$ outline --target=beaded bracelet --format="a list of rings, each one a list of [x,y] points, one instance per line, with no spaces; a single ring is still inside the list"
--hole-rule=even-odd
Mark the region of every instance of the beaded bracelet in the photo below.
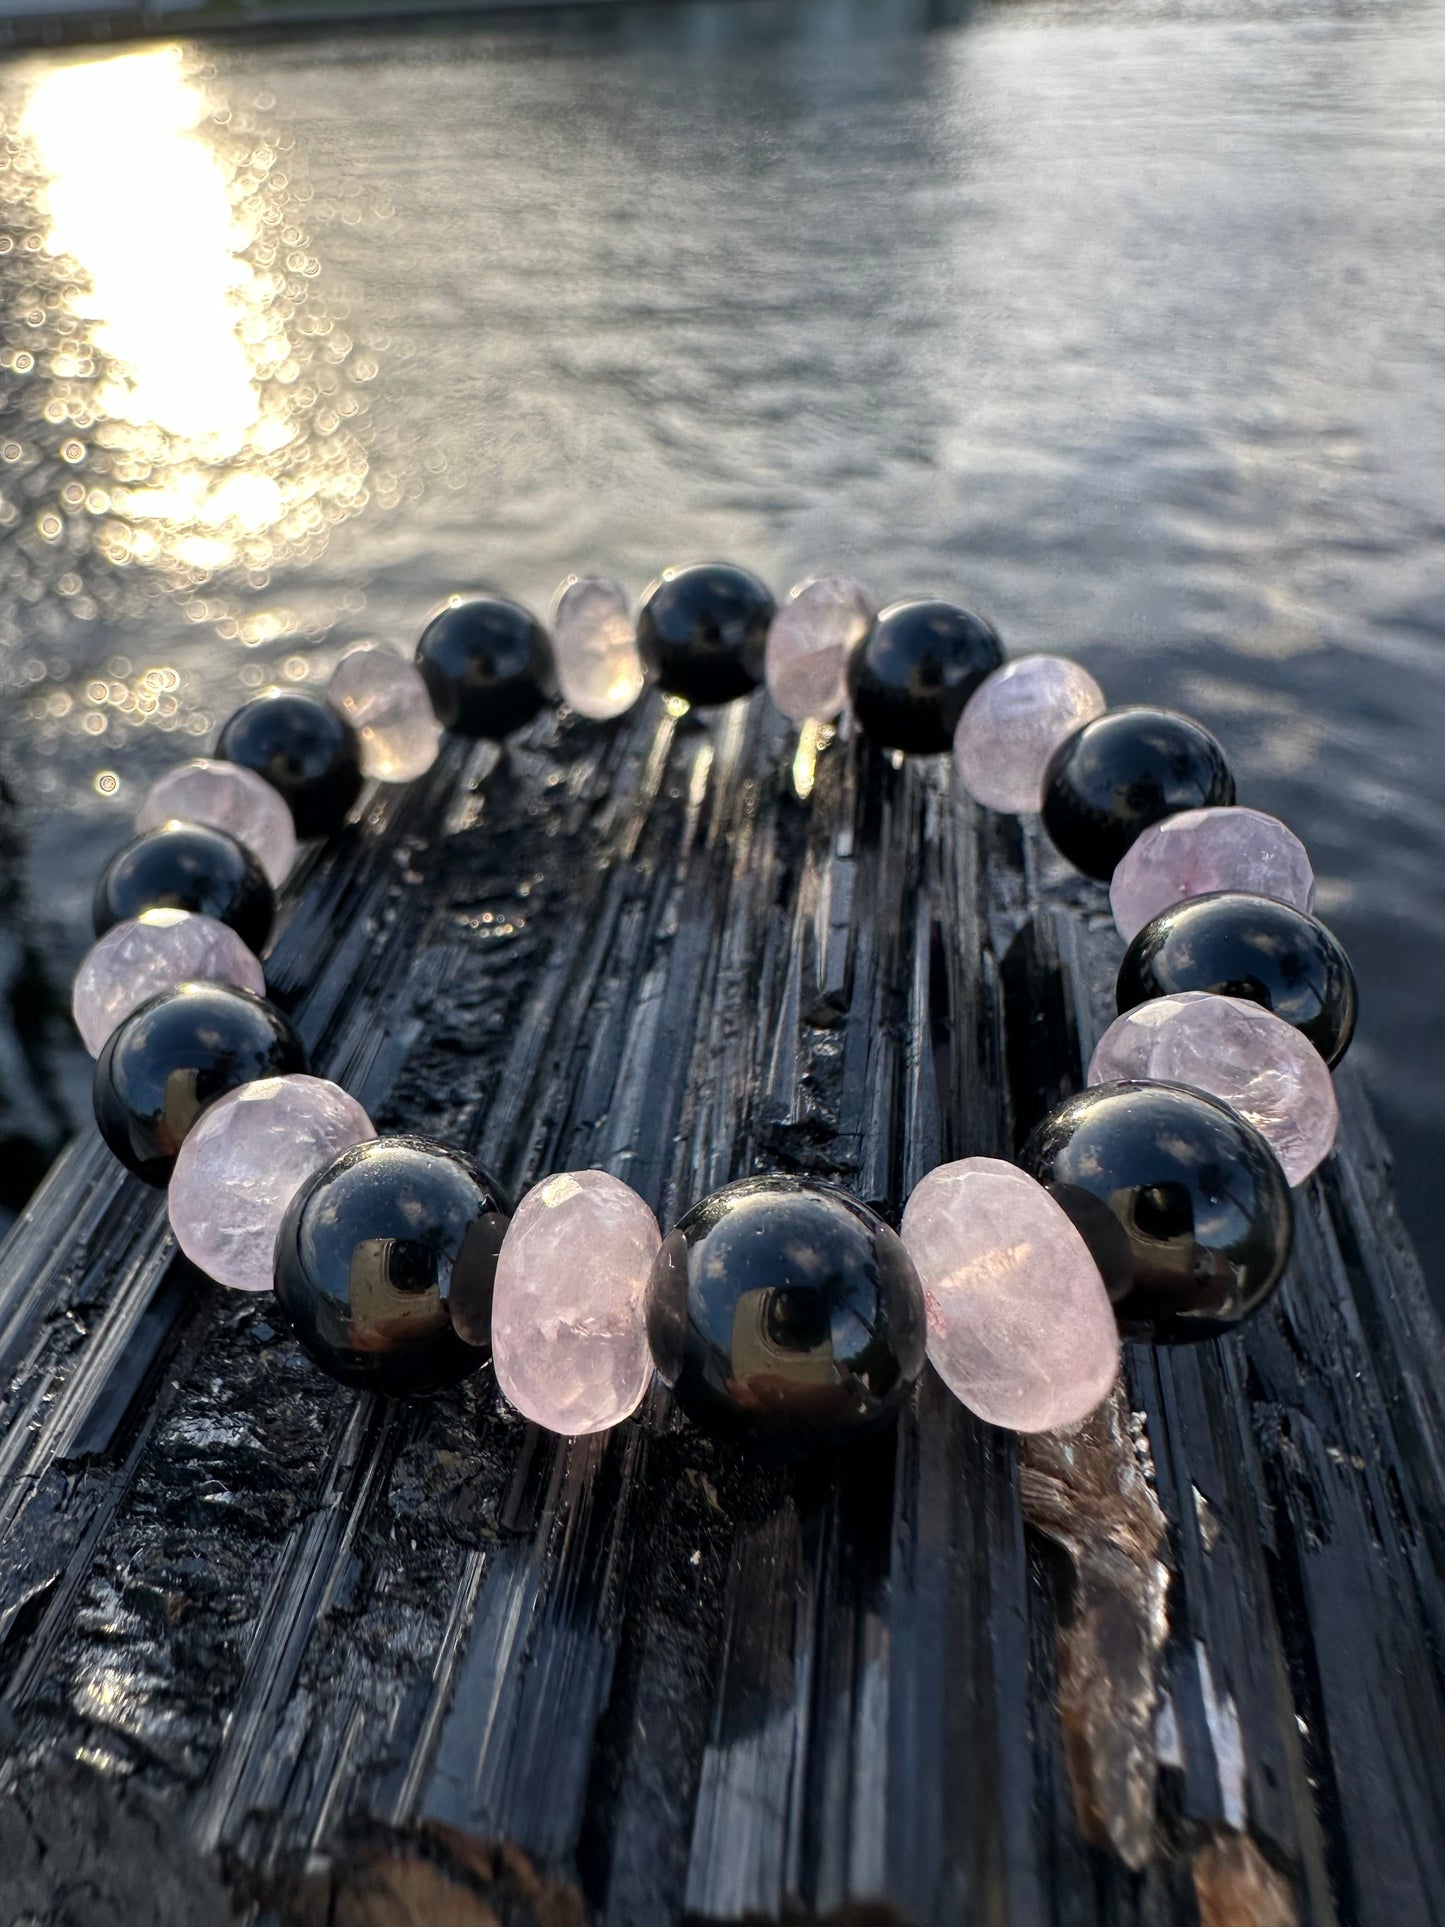
[[[663,573],[632,616],[624,592],[602,578],[568,578],[554,602],[553,636],[521,605],[495,594],[452,599],[429,620],[412,664],[371,645],[342,657],[325,698],[277,690],[248,701],[221,729],[216,758],[188,764],[157,781],[95,892],[96,942],[77,975],[73,1011],[96,1061],[95,1112],[104,1140],[133,1173],[168,1190],[171,1227],[184,1254],[221,1285],[274,1293],[297,1338],[321,1367],[343,1382],[396,1394],[431,1393],[492,1360],[500,1390],[524,1416],[563,1436],[604,1431],[635,1413],[656,1370],[693,1421],[731,1437],[836,1441],[888,1422],[929,1358],[952,1392],[987,1422],[1029,1432],[1082,1420],[1116,1381],[1122,1336],[1176,1343],[1225,1333],[1265,1302],[1283,1276],[1293,1231],[1290,1193],[1330,1151],[1338,1122],[1330,1071],[1351,1040],[1356,996],[1348,959],[1311,910],[1315,879],[1304,847],[1278,819],[1234,804],[1234,782],[1215,738],[1185,717],[1151,707],[1113,710],[1082,667],[1045,654],[1007,662],[992,625],[949,602],[909,600],[879,610],[859,585],[838,576],[804,582],[781,608],[746,570],[710,563]],[[596,722],[622,715],[652,679],[672,701],[705,707],[748,695],[762,679],[788,719],[813,731],[847,712],[863,735],[896,755],[952,751],[963,787],[984,808],[1036,812],[1061,855],[1103,882],[1127,950],[1117,981],[1119,1014],[1092,1055],[1087,1086],[1040,1121],[1014,1163],[976,1156],[938,1166],[913,1189],[897,1231],[843,1190],[790,1176],[749,1176],[692,1205],[665,1239],[645,1200],[602,1170],[554,1173],[512,1206],[500,1184],[460,1152],[415,1136],[378,1137],[363,1108],[337,1085],[310,1075],[301,1038],[268,1001],[259,956],[298,841],[338,830],[368,779],[406,783],[435,760],[442,732],[501,740],[557,698]]]

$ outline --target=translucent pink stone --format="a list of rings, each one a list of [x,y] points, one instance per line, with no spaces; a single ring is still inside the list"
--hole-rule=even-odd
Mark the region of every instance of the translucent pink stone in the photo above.
[[[213,981],[265,994],[265,980],[260,962],[230,927],[212,918],[176,909],[153,909],[113,926],[86,953],[75,978],[72,1006],[76,1026],[89,1053],[97,1055],[120,1022],[149,998],[182,982]]]
[[[1338,1127],[1338,1110],[1330,1072],[1316,1049],[1289,1023],[1251,1001],[1202,992],[1184,992],[1152,1000],[1120,1016],[1103,1035],[1091,1059],[1087,1080],[1091,1085],[1118,1080],[1143,1079],[1184,1084],[1220,1099],[1255,1127],[1271,1145],[1291,1185],[1302,1183],[1333,1147]]]
[[[928,1357],[956,1397],[989,1423],[1020,1431],[1041,1431],[1076,1423],[1103,1401],[1118,1375],[1120,1348],[1114,1315],[1098,1269],[1077,1229],[1041,1185],[1009,1163],[978,1156],[940,1166],[925,1176],[909,1198],[900,1233],[925,1289]]]
[[[653,1212],[629,1187],[602,1171],[586,1170],[552,1176],[525,1195],[505,1234],[496,1271],[492,1316],[492,1350],[497,1383],[508,1400],[531,1421],[566,1437],[612,1428],[635,1411],[647,1390],[652,1368],[644,1324],[645,1287],[662,1238]]]
[[[1051,655],[1030,655],[1006,663],[987,677],[967,704],[954,735],[954,753],[960,776],[970,795],[987,808],[1010,813],[1035,812],[1041,807],[1044,775],[1053,751],[1080,726],[1105,712],[1106,700],[1097,682],[1077,663]]]
[[[381,646],[365,645],[348,653],[336,665],[327,684],[327,700],[352,726],[358,737],[363,774],[383,782],[408,783],[426,772],[436,760],[442,732],[425,682],[416,666]]]
[[[216,1281],[242,1290],[265,1291],[272,1287],[275,1238],[290,1201],[304,1183],[342,1151],[377,1135],[364,1109],[342,1089],[324,1079],[299,1074],[251,1082],[217,1100],[202,1115],[183,1142],[170,1183],[168,1203],[171,1227],[185,1256]]]
[[[570,577],[560,587],[554,601],[554,653],[559,689],[565,704],[592,720],[607,720],[625,713],[637,701],[646,680],[637,646],[636,627],[625,592],[619,585],[603,577]]]
[[[869,632],[877,615],[877,604],[860,584],[844,576],[828,576],[809,580],[795,587],[772,621],[766,641],[765,675],[768,691],[776,707],[794,723],[831,720],[841,712],[847,700],[846,671],[850,654]]]
[[[291,811],[277,790],[252,770],[222,760],[196,759],[164,774],[152,786],[135,820],[138,830],[147,830],[174,819],[201,823],[227,831],[253,852],[274,888],[285,882],[295,856],[296,838]]]
[[[1280,900],[1306,912],[1313,906],[1315,878],[1305,846],[1278,818],[1250,808],[1230,806],[1191,810],[1166,818],[1143,832],[1117,865],[1109,889],[1116,926],[1127,942],[1160,912],[1189,898],[1220,891],[1241,891]]]

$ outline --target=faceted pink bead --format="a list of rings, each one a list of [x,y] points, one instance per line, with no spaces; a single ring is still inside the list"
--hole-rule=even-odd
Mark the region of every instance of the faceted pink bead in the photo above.
[[[840,575],[809,580],[795,587],[772,621],[766,641],[765,674],[768,691],[776,707],[794,723],[833,720],[847,701],[846,670],[851,651],[867,636],[877,615],[877,603],[859,583]]]
[[[966,705],[953,739],[958,771],[970,796],[989,809],[1013,813],[1036,812],[1041,806],[1044,775],[1053,751],[1080,726],[1105,712],[1106,702],[1100,686],[1081,666],[1068,659],[1034,654],[1006,663],[987,677]]]
[[[436,760],[442,733],[425,680],[416,666],[387,649],[366,644],[344,655],[333,670],[326,689],[327,701],[350,723],[358,738],[363,774],[383,782],[407,783],[425,773]]]
[[[295,856],[296,838],[291,811],[276,789],[250,769],[223,760],[195,759],[164,774],[153,784],[137,816],[136,828],[143,831],[173,820],[190,821],[225,830],[252,851],[274,888],[284,884]]]
[[[646,1284],[662,1238],[653,1212],[629,1187],[602,1171],[586,1170],[551,1176],[523,1197],[505,1234],[497,1266],[492,1309],[492,1351],[497,1382],[505,1396],[526,1418],[565,1437],[599,1432],[620,1423],[638,1408],[653,1370],[643,1318]]]
[[[927,1355],[949,1388],[966,1406],[990,1423],[1020,1431],[1042,1431],[1079,1422],[1105,1398],[1116,1379],[1121,1352],[1115,1319],[1101,1276],[1079,1232],[1043,1187],[1016,1167],[994,1158],[974,1157],[940,1166],[925,1176],[909,1198],[899,1232],[923,1283],[928,1328]]]
[[[75,1022],[88,1051],[96,1057],[121,1021],[154,995],[184,982],[214,981],[265,995],[265,980],[260,961],[232,929],[213,918],[177,909],[152,909],[112,927],[89,949],[76,974],[72,1005]]]
[[[1221,806],[1187,811],[1165,819],[1144,831],[1116,866],[1109,890],[1117,929],[1127,942],[1159,913],[1186,899],[1221,891],[1240,891],[1276,899],[1308,912],[1313,903],[1315,878],[1304,844],[1277,818],[1247,807]]]
[[[1339,1114],[1329,1069],[1315,1048],[1293,1026],[1254,1002],[1205,992],[1185,992],[1150,1000],[1119,1017],[1102,1036],[1089,1066],[1088,1084],[1141,1079],[1186,1085],[1221,1100],[1255,1127],[1272,1147],[1291,1185],[1302,1183],[1334,1146]]]
[[[377,1135],[363,1107],[336,1085],[316,1077],[298,1074],[249,1082],[206,1108],[184,1141],[169,1185],[168,1204],[171,1227],[185,1256],[217,1282],[243,1290],[264,1291],[272,1287],[275,1240],[290,1201],[306,1181],[342,1151]]]
[[[561,585],[554,601],[554,654],[559,690],[566,705],[592,720],[609,720],[626,712],[637,701],[646,680],[637,646],[636,627],[624,590],[606,577],[571,577]]]

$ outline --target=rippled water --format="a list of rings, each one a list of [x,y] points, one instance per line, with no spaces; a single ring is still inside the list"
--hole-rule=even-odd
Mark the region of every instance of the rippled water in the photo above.
[[[1395,1147],[1404,1202],[1428,1256],[1445,1222],[1435,1171],[1445,1146],[1445,378],[1445,10],[1439,5],[1012,4],[942,23],[922,6],[736,0],[570,16],[523,28],[483,27],[14,60],[0,77],[8,160],[0,187],[0,670],[8,692],[2,766],[22,805],[35,952],[59,985],[86,942],[89,886],[149,779],[263,681],[318,676],[358,636],[408,638],[439,591],[491,578],[540,603],[569,568],[596,563],[639,589],[663,561],[731,554],[785,583],[811,567],[846,567],[883,593],[945,591],[994,615],[1012,646],[1078,650],[1117,699],[1165,699],[1201,715],[1227,740],[1246,798],[1290,819],[1322,872],[1321,907],[1356,957],[1366,1011],[1358,1044]],[[84,1103],[83,1063],[60,1052],[65,1102]]]

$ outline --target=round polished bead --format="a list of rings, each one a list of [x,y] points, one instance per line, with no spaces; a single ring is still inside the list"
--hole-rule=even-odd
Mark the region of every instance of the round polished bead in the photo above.
[[[98,881],[93,903],[93,923],[96,936],[153,908],[181,909],[205,915],[230,927],[254,951],[261,952],[269,936],[274,910],[273,892],[256,858],[228,832],[198,824],[171,821],[134,838],[111,858]]]
[[[628,1417],[641,1404],[653,1368],[645,1326],[645,1290],[662,1238],[652,1210],[626,1185],[602,1171],[585,1170],[551,1176],[523,1197],[507,1231],[498,1265],[492,1319],[493,1362],[498,1385],[511,1404],[530,1420],[557,1434],[575,1436],[609,1429]]]
[[[135,821],[140,832],[177,819],[223,829],[253,853],[273,887],[279,889],[288,876],[296,851],[296,834],[290,811],[278,793],[253,771],[231,762],[198,758],[162,775],[152,786]]]
[[[772,621],[766,640],[765,673],[769,695],[777,708],[795,724],[833,720],[847,703],[847,664],[852,653],[868,634],[877,615],[877,604],[860,584],[842,575],[811,579],[795,587]]]
[[[663,690],[699,707],[721,704],[748,695],[763,678],[767,632],[775,614],[774,600],[765,585],[748,571],[730,564],[710,563],[666,570],[645,592],[638,616],[637,633],[640,656]]]
[[[1280,900],[1306,912],[1314,899],[1315,876],[1304,845],[1278,818],[1250,808],[1231,806],[1186,811],[1169,817],[1143,831],[1118,864],[1110,885],[1110,902],[1119,933],[1127,942],[1159,912],[1186,899],[1223,891],[1239,891]]]
[[[153,996],[180,983],[214,981],[264,995],[266,986],[260,961],[233,930],[213,918],[175,909],[154,909],[115,925],[89,949],[76,974],[72,1005],[75,1022],[88,1052],[97,1056],[117,1024]]]
[[[557,677],[562,701],[579,714],[597,722],[614,719],[633,707],[644,686],[645,676],[637,645],[636,628],[625,591],[611,579],[571,576],[560,586],[554,604],[553,635]]]
[[[978,1156],[942,1165],[925,1176],[909,1198],[899,1233],[917,1269],[925,1295],[929,1360],[957,1398],[987,1422],[1019,1431],[1042,1431],[1079,1422],[1098,1406],[1115,1382],[1119,1367],[1119,1338],[1110,1300],[1091,1253],[1067,1215],[1034,1179],[1002,1160]]]
[[[224,1094],[260,1079],[307,1071],[307,1052],[288,1019],[260,996],[224,985],[191,982],[161,992],[127,1017],[106,1042],[94,1070],[93,1107],[102,1137],[119,1161],[147,1182],[162,1187],[169,1181],[180,1146],[203,1111]]]
[[[1227,996],[1189,992],[1148,1001],[1116,1019],[1096,1046],[1087,1075],[1089,1084],[1143,1079],[1186,1085],[1219,1099],[1251,1124],[1268,1141],[1292,1186],[1302,1183],[1332,1149],[1338,1128],[1338,1111],[1330,1073],[1319,1053],[1299,1031],[1258,1004]]]
[[[485,1334],[498,1256],[511,1208],[501,1187],[463,1153],[414,1135],[374,1138],[344,1151],[310,1177],[290,1200],[275,1242],[275,1293],[281,1310],[305,1350],[322,1369],[343,1383],[390,1394],[420,1396],[456,1383],[478,1369],[488,1356]]]
[[[1084,875],[1107,881],[1128,849],[1147,828],[1174,813],[1234,803],[1234,782],[1218,741],[1197,723],[1165,710],[1139,707],[1110,712],[1084,725],[1056,749],[1044,773],[1043,826],[1058,851]]]
[[[1003,660],[1002,644],[991,623],[944,600],[911,600],[894,603],[881,612],[869,633],[848,659],[848,689],[859,726],[878,747],[919,754],[948,752],[967,701]]]
[[[1075,661],[1048,655],[1029,655],[1007,663],[988,676],[967,703],[954,735],[953,749],[960,776],[969,794],[987,809],[1012,813],[1037,812],[1042,806],[1044,775],[1054,751],[1079,727],[1103,713],[1106,701],[1097,681]]]
[[[277,1233],[293,1196],[310,1177],[344,1150],[376,1135],[364,1108],[335,1084],[309,1075],[295,1074],[245,1084],[210,1105],[184,1140],[169,1184],[168,1207],[171,1227],[183,1252],[198,1268],[222,1285],[263,1292],[271,1288]]]
[[[297,691],[270,690],[243,704],[222,727],[217,747],[219,757],[256,772],[278,792],[291,811],[297,836],[302,839],[331,835],[343,825],[360,792],[363,780],[358,742],[348,723],[327,703]]]
[[[691,1208],[662,1244],[648,1286],[647,1327],[655,1363],[685,1411],[702,1427],[723,1435],[799,1445],[834,1443],[890,1422],[922,1366],[925,1346],[925,1310],[917,1274],[898,1236],[862,1203],[833,1189],[791,1177],[752,1177],[725,1187]]]
[[[1279,901],[1242,893],[1221,893],[1177,904],[1150,921],[1131,941],[1118,974],[1115,1000],[1121,1013],[1154,998],[1189,991],[1212,992],[1256,1002],[1299,1030],[1333,1067],[1347,1050],[1356,1022],[1356,989],[1353,971],[1339,940],[1313,916]]]
[[[1278,1162],[1261,1135],[1216,1099],[1175,1085],[1125,1082],[1097,1086],[1065,1100],[1036,1127],[1020,1154],[1019,1165],[1046,1186],[1079,1229],[1105,1279],[1123,1335],[1164,1343],[1220,1336],[1250,1316],[1271,1295],[1283,1275],[1292,1240],[1292,1215],[1288,1184]]]
[[[429,621],[417,645],[416,659],[441,726],[466,738],[501,740],[535,717],[554,698],[555,672],[552,651],[544,628],[531,612],[516,602],[494,593],[453,598]]]
[[[363,775],[384,782],[405,784],[424,774],[436,760],[441,734],[426,683],[415,665],[383,647],[367,645],[352,650],[338,662],[327,684],[327,699],[355,732]]]

